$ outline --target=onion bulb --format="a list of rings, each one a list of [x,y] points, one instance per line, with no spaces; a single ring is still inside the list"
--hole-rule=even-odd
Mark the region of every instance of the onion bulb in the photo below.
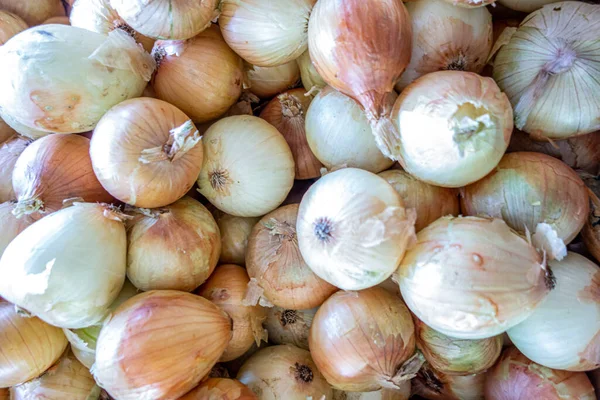
[[[492,47],[492,17],[487,8],[481,7],[472,9],[454,6],[450,1],[440,0],[424,0],[413,2],[409,2],[405,5],[412,19],[412,53],[409,65],[396,84],[396,90],[399,92],[416,79],[428,73],[443,70],[449,70],[468,71],[477,73],[481,72],[486,63],[488,55]]]
[[[294,179],[294,162],[292,153],[284,137],[271,125],[258,117],[243,115],[223,118],[211,126],[203,137],[205,159],[198,180],[199,191],[218,209],[234,216],[255,217],[264,215],[278,207],[286,197],[292,187]]]
[[[313,88],[320,89],[324,88],[327,85],[323,79],[318,73],[315,68],[311,60],[310,55],[307,49],[296,61],[299,68],[301,78],[303,86],[307,91],[312,93]]]
[[[309,352],[290,345],[277,345],[260,350],[247,360],[238,372],[237,379],[246,385],[262,399],[283,400],[304,400],[308,398],[317,399],[324,398],[328,399],[332,397],[332,389],[314,363]]]
[[[545,298],[552,287],[552,277],[542,258],[528,242],[509,228],[502,220],[470,217],[442,217],[417,234],[417,244],[407,252],[398,270],[396,279],[399,283],[403,299],[414,314],[427,325],[443,334],[460,339],[483,339],[498,335],[526,319]]]
[[[11,241],[18,236],[21,232],[35,221],[31,216],[25,215],[20,218],[17,218],[12,211],[15,209],[16,203],[12,201],[7,201],[9,202],[0,203],[0,225],[2,228],[0,231],[0,258],[4,251]]]
[[[397,390],[387,389],[381,389],[377,391],[363,392],[347,392],[336,390],[334,389],[333,400],[408,400],[411,393],[411,381],[404,381],[401,389]]]
[[[309,351],[308,339],[311,325],[317,308],[302,310],[285,309],[280,307],[275,306],[267,309],[267,317],[264,324],[268,332],[269,343],[278,344],[290,344]]]
[[[153,53],[158,65],[157,71],[152,82],[153,87],[158,97],[178,107],[195,122],[206,122],[214,119],[224,114],[230,107],[234,105],[242,93],[243,75],[243,62],[227,45],[219,32],[218,27],[214,26],[186,41],[162,41],[156,42]]]
[[[0,260],[0,296],[53,325],[64,328],[83,328],[100,322],[105,316],[110,305],[117,296],[125,280],[126,240],[125,227],[121,221],[124,216],[114,209],[102,204],[76,203],[74,205],[51,214],[25,229],[6,248]]]
[[[397,169],[391,169],[378,174],[378,175],[387,181],[400,195],[406,208],[414,208],[416,212],[416,216],[415,230],[418,232],[434,221],[443,216],[451,215],[456,216],[460,213],[459,206],[458,193],[450,189],[434,186],[419,180],[404,171]]]
[[[267,341],[267,333],[262,324],[266,317],[266,310],[259,305],[249,306],[245,305],[243,301],[250,278],[244,268],[231,264],[218,266],[210,278],[198,289],[196,293],[211,301],[228,314],[232,321],[233,336],[219,361],[230,361],[239,357],[249,350],[253,343],[259,345],[261,341]]]
[[[600,49],[594,46],[600,34],[600,6],[574,1],[566,1],[547,5],[531,14],[525,19],[506,45],[501,48],[495,59],[493,77],[500,87],[508,96],[514,109],[515,126],[535,137],[561,139],[600,130],[600,100],[597,95],[600,90],[600,81],[594,78],[600,66]]]
[[[18,16],[14,14],[4,10],[0,10],[0,46],[7,42],[10,38],[14,36],[18,33],[29,28],[26,22]]]
[[[498,3],[512,10],[523,12],[530,13],[537,10],[541,8],[547,4],[555,3],[555,0],[498,0]]]
[[[250,91],[257,96],[264,99],[270,98],[295,86],[300,78],[300,71],[298,65],[295,60],[273,67],[262,67],[250,65],[246,67],[246,75]]]
[[[0,299],[0,387],[5,388],[28,381],[39,376],[57,361],[68,345],[67,340],[60,329],[50,325],[35,317],[24,316],[17,312],[14,305]]]
[[[515,348],[511,347],[504,351],[498,363],[486,374],[485,389],[485,398],[493,400],[537,399],[552,400],[568,399],[595,400],[594,389],[585,373],[581,372],[573,372],[551,369],[537,364],[528,359]]]
[[[137,210],[143,215],[134,221],[128,228],[127,276],[134,285],[143,291],[167,289],[186,291],[192,291],[206,281],[213,271],[218,262],[221,245],[218,225],[208,210],[198,201],[186,196],[171,205],[151,210],[145,209]]]
[[[0,0],[0,9],[15,14],[24,20],[29,26],[33,26],[41,24],[45,20],[53,16],[61,16],[65,15],[65,10],[60,0],[21,0],[17,1],[13,0]]]
[[[366,115],[372,126],[377,144],[385,156],[398,160],[399,143],[397,130],[390,119],[390,114],[392,107],[394,86],[410,61],[412,32],[409,14],[401,1],[393,0],[320,0],[314,8],[310,18],[308,31],[310,56],[317,71],[327,84],[358,101],[365,111]]]
[[[449,187],[460,187],[483,178],[498,164],[508,145],[513,128],[512,111],[509,101],[491,78],[485,78],[471,72],[453,71],[439,71],[422,76],[406,88],[397,100],[392,113],[392,118],[400,133],[399,141],[401,145],[399,161],[406,171],[420,180],[440,186]]]
[[[17,135],[13,135],[3,143],[0,143],[0,202],[15,200],[16,198],[12,182],[12,174],[18,158],[32,141],[30,139]]]
[[[435,370],[426,364],[419,372],[416,378],[412,380],[412,390],[413,394],[428,400],[484,400],[484,387],[486,375],[482,374],[459,376],[447,375]],[[493,400],[496,398],[489,398],[489,400]]]
[[[581,233],[581,237],[586,248],[596,260],[600,260],[600,200],[596,194],[590,189],[588,189],[590,211],[587,219]]]
[[[76,133],[89,131],[112,106],[128,98],[139,96],[150,79],[155,63],[151,56],[135,43],[134,39],[121,30],[111,31],[108,36],[79,28],[63,25],[45,25],[32,28],[18,34],[0,48],[0,56],[3,61],[3,73],[0,77],[0,108],[19,123],[33,129],[59,133]],[[65,74],[65,68],[70,72]]]
[[[570,252],[562,261],[549,261],[556,280],[556,287],[548,296],[547,300],[537,307],[532,315],[518,325],[507,331],[512,342],[526,357],[539,364],[549,368],[573,371],[587,371],[600,367],[600,267],[579,254]]]
[[[213,215],[218,225],[221,237],[221,250],[219,262],[225,264],[230,263],[245,266],[245,261],[248,239],[254,226],[260,218],[256,217],[237,217],[222,212],[215,208]]]
[[[361,290],[378,284],[387,279],[396,269],[408,248],[414,240],[415,210],[406,209],[398,193],[384,179],[364,170],[352,168],[346,168],[331,173],[318,180],[305,194],[299,208],[297,227],[298,244],[303,258],[308,266],[321,278],[339,288],[346,290]]]
[[[134,206],[148,208],[162,207],[172,203],[184,196],[193,185],[202,165],[203,153],[200,134],[190,119],[179,109],[163,101],[150,98],[138,98],[125,101],[114,107],[103,117],[94,131],[91,143],[90,152],[93,168],[99,180],[108,192],[121,201]]]
[[[233,379],[217,378],[209,378],[201,383],[200,385],[184,396],[179,398],[179,400],[258,400],[258,398],[248,387],[237,380]]]
[[[102,329],[98,338],[96,353],[96,360],[92,373],[98,384],[112,396],[122,400],[138,400],[143,397],[152,398],[177,399],[195,387],[204,376],[208,374],[225,349],[231,337],[231,324],[228,316],[215,305],[202,297],[183,292],[170,290],[159,290],[146,292],[133,297],[117,308]]]
[[[377,146],[372,130],[365,114],[358,103],[351,98],[329,87],[325,87],[314,98],[307,112],[305,129],[308,143],[312,152],[321,163],[329,170],[334,170],[343,167],[351,167],[363,169],[375,173],[380,172],[390,167],[394,162],[383,155]]]

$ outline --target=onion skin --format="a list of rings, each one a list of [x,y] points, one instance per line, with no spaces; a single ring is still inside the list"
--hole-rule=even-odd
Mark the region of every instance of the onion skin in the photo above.
[[[0,46],[7,42],[13,36],[29,27],[25,21],[18,16],[14,14],[4,10],[0,10]]]
[[[328,85],[326,83],[318,73],[312,63],[309,52],[307,49],[296,61],[300,70],[300,74],[303,86],[309,93],[315,86],[318,90]]]
[[[6,248],[14,238],[26,228],[34,222],[34,220],[30,215],[25,215],[18,219],[13,213],[15,206],[15,202],[5,202],[0,204],[0,225],[2,228],[0,231],[0,258]]]
[[[218,225],[221,236],[221,252],[219,262],[223,264],[228,264],[245,265],[245,261],[248,239],[254,226],[261,219],[257,217],[237,217],[222,212],[215,208],[213,214]]]
[[[356,292],[339,291],[323,303],[314,318],[309,337],[309,346],[315,363],[327,380],[334,388],[347,391],[371,391],[383,388],[394,389],[401,388],[405,379],[400,371],[401,367],[413,354],[415,350],[414,326],[410,313],[402,301],[382,288],[375,287]]]
[[[16,200],[16,195],[12,183],[12,174],[18,158],[32,141],[32,140],[18,135],[14,135],[3,143],[0,143],[0,202]]]
[[[65,11],[60,0],[42,0],[28,1],[0,0],[0,9],[17,15],[25,21],[30,26],[40,25],[44,20],[54,16],[65,16]]]
[[[347,392],[336,390],[334,390],[333,400],[408,400],[411,393],[411,381],[405,381],[401,390],[383,389],[378,391],[362,392]]]
[[[258,400],[258,397],[245,385],[235,379],[215,378],[209,378],[201,383],[200,385],[190,392],[179,399],[180,400]]]
[[[581,236],[586,248],[596,260],[600,260],[600,224],[598,223],[600,220],[600,200],[594,192],[590,189],[588,189],[590,212],[583,228],[581,232]]]
[[[267,317],[264,324],[268,332],[269,342],[275,344],[288,344],[293,345],[302,349],[309,350],[308,338],[313,319],[316,312],[317,308],[306,310],[296,310],[286,309],[275,306],[267,309]]]
[[[117,308],[103,328],[98,339],[95,365],[93,373],[95,379],[110,395],[121,400],[138,400],[142,398],[157,398],[172,400],[177,399],[195,387],[210,370],[224,351],[231,337],[231,323],[227,315],[215,305],[203,298],[189,293],[167,290],[145,292],[133,297]]]
[[[250,65],[245,71],[251,92],[260,98],[265,99],[269,99],[276,95],[294,87],[300,78],[300,71],[298,65],[295,60],[289,62],[275,67],[262,67]]]
[[[433,369],[427,363],[419,372],[416,378],[412,380],[412,393],[428,400],[484,400],[484,386],[486,375],[482,374],[459,376],[446,375]]]
[[[498,0],[498,3],[510,9],[517,11],[523,12],[530,13],[537,10],[548,4],[556,3],[552,0]]]
[[[486,374],[485,391],[485,398],[491,400],[543,399],[548,400],[570,399],[585,400],[595,400],[594,389],[585,373],[556,370],[541,366],[529,360],[514,347],[510,347],[504,351],[498,363]]]

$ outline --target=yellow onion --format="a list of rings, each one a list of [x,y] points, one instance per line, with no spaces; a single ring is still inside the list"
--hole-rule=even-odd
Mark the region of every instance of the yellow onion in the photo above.
[[[223,118],[211,126],[202,138],[205,158],[198,180],[199,191],[218,209],[234,216],[255,217],[264,215],[278,207],[286,197],[292,187],[294,179],[294,162],[292,153],[285,139],[274,127],[258,117],[243,115]]]
[[[323,165],[319,161],[312,152],[308,144],[305,129],[305,116],[311,102],[311,98],[306,95],[306,91],[300,88],[287,91],[279,95],[274,99],[270,101],[262,111],[260,117],[276,127],[286,140],[293,154],[295,165],[295,179],[300,180],[320,177],[320,170]]]
[[[3,143],[0,143],[0,202],[15,200],[16,196],[12,183],[12,174],[18,158],[32,141],[30,139],[17,135],[13,135]]]
[[[285,309],[280,307],[275,306],[267,309],[267,317],[264,324],[268,332],[269,342],[275,344],[290,344],[309,351],[308,339],[311,325],[317,308],[302,310]]]
[[[458,193],[450,189],[434,186],[419,180],[402,170],[398,169],[391,169],[378,174],[378,175],[387,181],[400,195],[406,208],[414,208],[416,212],[415,230],[418,232],[442,216],[451,215],[457,216],[460,212],[459,207]]]
[[[246,385],[255,393],[259,394],[259,399],[284,400],[304,400],[308,398],[317,399],[329,399],[333,396],[331,387],[317,368],[308,351],[289,345],[278,345],[259,350],[244,363],[237,375],[237,379]]]
[[[42,25],[57,24],[67,25],[71,25],[70,20],[69,22],[69,17],[65,16],[55,16],[57,17],[53,17],[49,18],[42,23]]]
[[[401,1],[393,0],[319,0],[314,8],[310,18],[308,31],[310,56],[317,71],[327,84],[358,101],[365,111],[367,118],[371,123],[377,144],[384,155],[393,159],[398,159],[399,144],[397,129],[389,118],[392,107],[394,86],[410,61],[412,32],[409,14]]]
[[[560,261],[549,261],[556,280],[556,287],[548,296],[545,302],[538,306],[532,315],[518,325],[507,331],[512,342],[526,357],[539,364],[549,368],[573,371],[587,371],[600,367],[600,267],[579,254],[569,252],[566,258]]]
[[[179,400],[258,400],[258,397],[245,385],[235,379],[213,378],[209,378],[201,383],[200,385],[184,396],[179,398]]]
[[[600,260],[600,200],[594,192],[590,189],[588,189],[590,211],[588,217],[585,222],[585,224],[581,232],[581,237],[586,248],[596,260]]]
[[[412,393],[425,399],[430,400],[484,400],[484,387],[486,375],[482,373],[474,375],[459,376],[447,375],[441,372],[435,370],[427,364],[419,371],[416,378],[412,380]],[[494,398],[489,398],[489,400],[494,400]]]
[[[496,1],[494,0],[444,0],[447,2],[459,7],[472,8],[474,8],[483,7],[487,5],[492,4]],[[406,0],[409,1],[418,1],[416,0]]]
[[[309,346],[315,363],[327,380],[334,388],[347,391],[371,391],[383,388],[394,389],[402,388],[404,382],[414,377],[422,362],[412,356],[415,351],[415,335],[413,322],[409,311],[401,300],[382,288],[375,287],[356,292],[339,291],[324,302],[315,315],[309,337]]]
[[[115,30],[105,35],[66,25],[44,25],[29,29],[16,35],[0,48],[4,74],[0,76],[0,104],[3,114],[7,114],[26,127],[49,132],[64,133],[88,132],[112,106],[126,99],[139,96],[150,79],[155,63],[151,56],[135,43],[134,39],[121,30]]]
[[[513,128],[512,111],[509,101],[491,78],[485,78],[471,72],[453,71],[440,71],[428,74],[416,80],[404,90],[395,103],[392,118],[400,133],[399,142],[401,146],[399,153],[399,161],[406,171],[420,180],[440,186],[449,187],[460,187],[481,179],[497,165],[507,148]]]
[[[10,38],[14,36],[18,33],[29,28],[26,22],[18,16],[14,14],[4,10],[0,10],[0,46],[7,42]]]
[[[298,65],[295,60],[273,67],[262,67],[250,65],[246,66],[246,76],[248,81],[249,89],[252,93],[261,98],[270,98],[295,86],[300,77],[300,71]]]
[[[307,112],[305,129],[308,143],[312,152],[327,169],[334,170],[345,166],[363,169],[371,172],[378,173],[390,167],[394,162],[383,155],[377,146],[372,130],[364,111],[356,101],[330,87],[325,87],[314,98]]]
[[[595,390],[596,394],[599,393],[600,387],[600,368],[590,372],[587,374]]]
[[[547,4],[551,4],[556,2],[553,0],[498,0],[498,3],[510,9],[522,12],[526,12],[529,13],[537,10],[541,8]]]
[[[218,225],[221,237],[221,252],[219,262],[224,264],[228,263],[240,265],[245,265],[245,261],[248,239],[254,226],[260,218],[256,217],[237,217],[222,212],[215,208],[213,215]]]
[[[546,297],[552,286],[552,277],[542,258],[528,242],[509,228],[502,220],[470,217],[442,217],[417,234],[417,244],[407,252],[398,270],[396,279],[399,283],[403,299],[414,314],[427,325],[443,334],[460,339],[482,339],[495,336],[525,320]]]
[[[249,350],[253,343],[259,345],[261,341],[267,341],[267,333],[262,324],[266,317],[266,311],[261,305],[249,306],[244,303],[246,289],[250,280],[246,271],[242,267],[231,264],[219,265],[205,283],[195,292],[211,301],[228,314],[232,321],[233,334],[230,342],[221,357],[220,362],[230,361],[239,357]]]
[[[15,209],[16,203],[12,201],[8,201],[0,204],[0,225],[2,228],[0,231],[0,257],[1,257],[5,249],[14,238],[26,228],[34,222],[34,220],[30,215],[25,215],[20,218],[17,218],[12,211]]]
[[[143,0],[110,0],[110,4],[131,27],[145,36],[157,39],[170,40],[179,40],[188,39],[200,33],[210,26],[213,19],[218,15],[217,8],[219,4],[219,0],[203,0],[199,1],[179,0],[157,0],[153,1]]]
[[[409,65],[396,84],[396,91],[401,91],[416,79],[428,73],[443,70],[449,70],[468,71],[477,73],[481,72],[486,63],[488,55],[492,47],[492,17],[487,8],[483,7],[471,9],[453,6],[449,1],[439,0],[423,0],[414,2],[408,2],[406,6],[412,20],[412,53]]]
[[[122,220],[124,216],[114,209],[103,204],[75,203],[75,205],[50,214],[25,229],[9,244],[0,260],[0,296],[53,325],[64,328],[82,328],[98,323],[104,318],[110,305],[117,296],[125,280],[126,246],[126,233]]]
[[[298,239],[296,228],[299,204],[292,204],[281,207],[266,215],[255,225],[249,238],[246,259],[246,268],[251,279],[246,301],[255,304],[261,297],[276,306],[291,309],[308,309],[319,306],[337,289],[315,274],[304,260],[298,246]]]
[[[67,346],[68,342],[60,329],[50,325],[37,318],[20,315],[14,305],[0,299],[0,387],[4,388],[28,381],[39,376],[57,361]]]
[[[515,348],[511,347],[504,351],[498,363],[486,374],[485,389],[485,398],[491,400],[541,399],[548,400],[572,399],[583,400],[592,400],[596,399],[593,386],[584,372],[573,372],[551,369],[537,364],[528,359]]]
[[[96,382],[112,396],[122,400],[138,400],[142,398],[177,399],[195,387],[217,361],[225,349],[231,337],[231,325],[228,316],[211,302],[199,296],[184,292],[169,290],[161,290],[142,293],[128,300],[119,307],[105,324],[98,338],[95,364],[92,370]]]
[[[567,1],[558,3],[549,4],[529,15],[510,39],[509,43],[501,48],[495,59],[493,77],[500,87],[506,93],[514,108],[515,126],[535,137],[561,139],[600,130],[600,100],[597,95],[600,90],[600,82],[595,77],[600,66],[600,50],[597,45],[600,35],[600,6],[574,1]]]
[[[333,400],[408,400],[411,393],[411,381],[405,381],[402,385],[402,389],[397,390],[389,389],[381,389],[377,391],[363,392],[347,392],[336,390],[334,389]]]
[[[114,107],[103,117],[94,131],[91,143],[90,152],[93,168],[99,180],[108,192],[121,201],[139,207],[150,208],[166,206],[183,197],[193,185],[202,165],[203,153],[200,134],[188,116],[174,106],[160,100],[149,98],[139,98],[125,101]]]
[[[9,395],[9,389],[5,388],[1,388],[0,391],[0,400],[10,400]]]
[[[0,119],[0,144],[1,144],[13,137],[16,132],[16,131],[9,126],[1,117]]]
[[[127,276],[135,286],[144,291],[167,289],[186,291],[192,291],[208,279],[217,264],[221,248],[219,228],[209,211],[198,201],[186,196],[168,206],[150,210],[146,209],[137,210],[143,215],[128,226]]]
[[[313,88],[321,89],[328,85],[326,83],[316,70],[311,60],[310,55],[307,49],[296,61],[299,68],[301,78],[303,86],[308,92],[312,93]]]
[[[230,376],[235,377],[238,372],[242,366],[249,358],[260,350],[265,348],[269,346],[269,344],[265,342],[262,342],[257,346],[255,342],[248,351],[241,356],[236,359],[226,363],[225,364],[226,367]]]
[[[222,115],[237,101],[241,94],[243,81],[243,66],[242,61],[226,44],[215,25],[189,40],[181,41],[160,41],[156,43],[153,51],[158,67],[152,82],[153,87],[158,97],[178,107],[190,117],[194,122],[204,122],[212,120]]]
[[[65,16],[65,10],[60,0],[21,0],[17,1],[13,0],[0,0],[0,9],[15,14],[21,18],[30,26],[39,25],[45,20],[53,16]]]
[[[352,168],[345,168],[326,175],[315,183],[303,197],[298,214],[297,233],[299,247],[306,264],[321,278],[339,288],[346,290],[361,290],[378,284],[389,278],[396,269],[404,255],[406,250],[414,240],[415,210],[406,209],[398,193],[384,179],[364,170]]]

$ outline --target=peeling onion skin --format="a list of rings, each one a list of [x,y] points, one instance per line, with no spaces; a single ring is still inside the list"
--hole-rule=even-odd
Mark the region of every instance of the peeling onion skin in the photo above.
[[[274,67],[262,67],[250,65],[245,71],[247,78],[250,92],[263,99],[268,99],[276,95],[294,87],[300,78],[300,72],[297,62],[294,60],[287,63]]]
[[[484,400],[484,386],[486,375],[483,373],[473,375],[457,376],[447,375],[439,371],[434,370],[430,365],[426,364],[412,381],[412,394],[416,395],[428,400]]]
[[[180,400],[258,400],[258,398],[248,387],[237,380],[233,379],[219,378],[209,378],[201,383],[201,384],[190,392],[179,399]]]
[[[0,0],[0,9],[10,12],[17,15],[25,21],[30,26],[38,25],[47,19],[54,16],[65,16],[65,10],[60,0],[40,0],[30,1]]]
[[[13,135],[3,143],[0,143],[0,202],[16,200],[16,195],[12,183],[12,174],[18,158],[32,141],[32,140],[22,136],[17,135]]]
[[[12,37],[18,33],[29,28],[26,22],[17,15],[4,10],[0,10],[0,46],[4,44]]]
[[[404,382],[402,389],[398,390],[386,389],[381,389],[377,391],[365,392],[347,392],[336,390],[334,390],[333,400],[408,400],[411,394],[411,381],[409,380]]]
[[[504,351],[498,363],[486,373],[485,396],[486,400],[518,400],[533,399],[558,400],[567,398],[577,400],[595,400],[594,389],[588,378],[584,372],[574,372],[551,369],[537,364],[528,359],[513,346]]]
[[[269,342],[275,344],[288,344],[293,345],[302,349],[309,350],[308,338],[313,319],[318,308],[306,310],[296,310],[286,309],[275,306],[267,309],[267,317],[265,321],[265,326],[268,332]]]
[[[10,201],[8,202],[0,203],[0,225],[2,228],[0,231],[0,258],[6,248],[14,238],[16,238],[21,232],[35,221],[30,215],[25,215],[18,219],[13,213],[15,206],[15,202]]]

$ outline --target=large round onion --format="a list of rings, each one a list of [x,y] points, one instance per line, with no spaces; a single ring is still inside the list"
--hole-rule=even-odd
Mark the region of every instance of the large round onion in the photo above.
[[[13,0],[0,0],[0,9],[10,12],[17,15],[25,21],[30,26],[38,25],[47,19],[54,16],[61,16],[65,15],[65,10],[60,0],[21,0],[17,1]]]
[[[26,148],[32,141],[30,139],[17,135],[13,135],[8,140],[3,143],[0,143],[0,202],[16,200],[16,195],[12,183],[12,174],[18,158]]]
[[[199,296],[183,292],[168,290],[148,292],[135,296],[124,303],[113,313],[111,319],[104,325],[97,342],[96,361],[93,371],[94,377],[100,386],[107,390],[110,395],[121,400],[138,400],[143,397],[154,398],[176,399],[195,387],[217,361],[225,349],[231,337],[231,325],[228,316],[211,302]]]
[[[551,276],[542,258],[526,240],[512,231],[502,220],[467,217],[443,217],[417,233],[417,244],[407,252],[399,268],[397,277],[404,301],[418,318],[432,328],[448,336],[463,339],[482,339],[497,335],[525,320],[545,298],[552,285]]]
[[[217,208],[231,215],[249,217],[261,216],[277,208],[284,200],[292,187],[294,178],[294,163],[291,151],[283,136],[271,125],[262,119],[252,116],[243,115],[224,118],[212,125],[205,134],[202,141],[204,146],[205,159],[198,180],[199,191]]]
[[[484,400],[484,386],[486,375],[482,373],[481,374],[461,376],[447,375],[441,372],[435,370],[427,364],[419,371],[416,378],[412,380],[412,393],[425,399],[430,400]],[[492,397],[488,400],[494,400]]]
[[[0,10],[0,46],[7,42],[10,38],[14,36],[18,33],[29,28],[26,22],[18,16],[14,14],[4,10]]]
[[[9,200],[8,202],[0,203],[0,225],[2,228],[0,231],[0,258],[6,248],[15,237],[35,221],[30,215],[24,215],[18,219],[13,212],[17,203]]]
[[[215,378],[209,378],[201,383],[200,385],[190,392],[182,397],[178,400],[258,400],[258,397],[245,385],[235,379]]]
[[[203,153],[200,134],[189,118],[177,108],[163,101],[150,98],[139,98],[125,101],[114,107],[103,117],[94,131],[91,143],[90,152],[93,168],[99,180],[109,193],[123,202],[140,207],[148,208],[161,207],[170,204],[184,196],[194,184],[202,165]]]
[[[108,109],[127,98],[140,96],[150,78],[156,63],[126,32],[119,30],[112,31],[108,36],[78,28],[64,25],[45,25],[32,28],[18,34],[0,48],[0,55],[3,65],[3,72],[0,76],[0,108],[18,122],[30,128],[56,133],[77,133],[91,130]]]
[[[326,175],[315,183],[303,197],[298,214],[297,231],[299,247],[306,263],[318,276],[335,286],[345,290],[358,290],[368,288],[384,281],[395,271],[407,248],[414,239],[414,224],[416,217],[414,210],[406,209],[398,193],[384,179],[364,170],[352,168],[345,168]]]
[[[215,208],[213,214],[218,225],[221,237],[221,252],[219,262],[225,264],[229,263],[239,265],[245,265],[246,252],[248,243],[248,239],[254,226],[260,218],[256,217],[237,217],[222,212]]]
[[[317,308],[306,310],[298,310],[286,309],[276,306],[268,308],[267,313],[267,318],[264,324],[268,332],[269,342],[275,344],[290,344],[309,351],[308,339],[311,325]]]
[[[247,67],[246,72],[250,91],[254,94],[261,98],[269,98],[295,86],[300,77],[300,73],[298,65],[295,60],[273,67],[261,67],[251,65]]]

